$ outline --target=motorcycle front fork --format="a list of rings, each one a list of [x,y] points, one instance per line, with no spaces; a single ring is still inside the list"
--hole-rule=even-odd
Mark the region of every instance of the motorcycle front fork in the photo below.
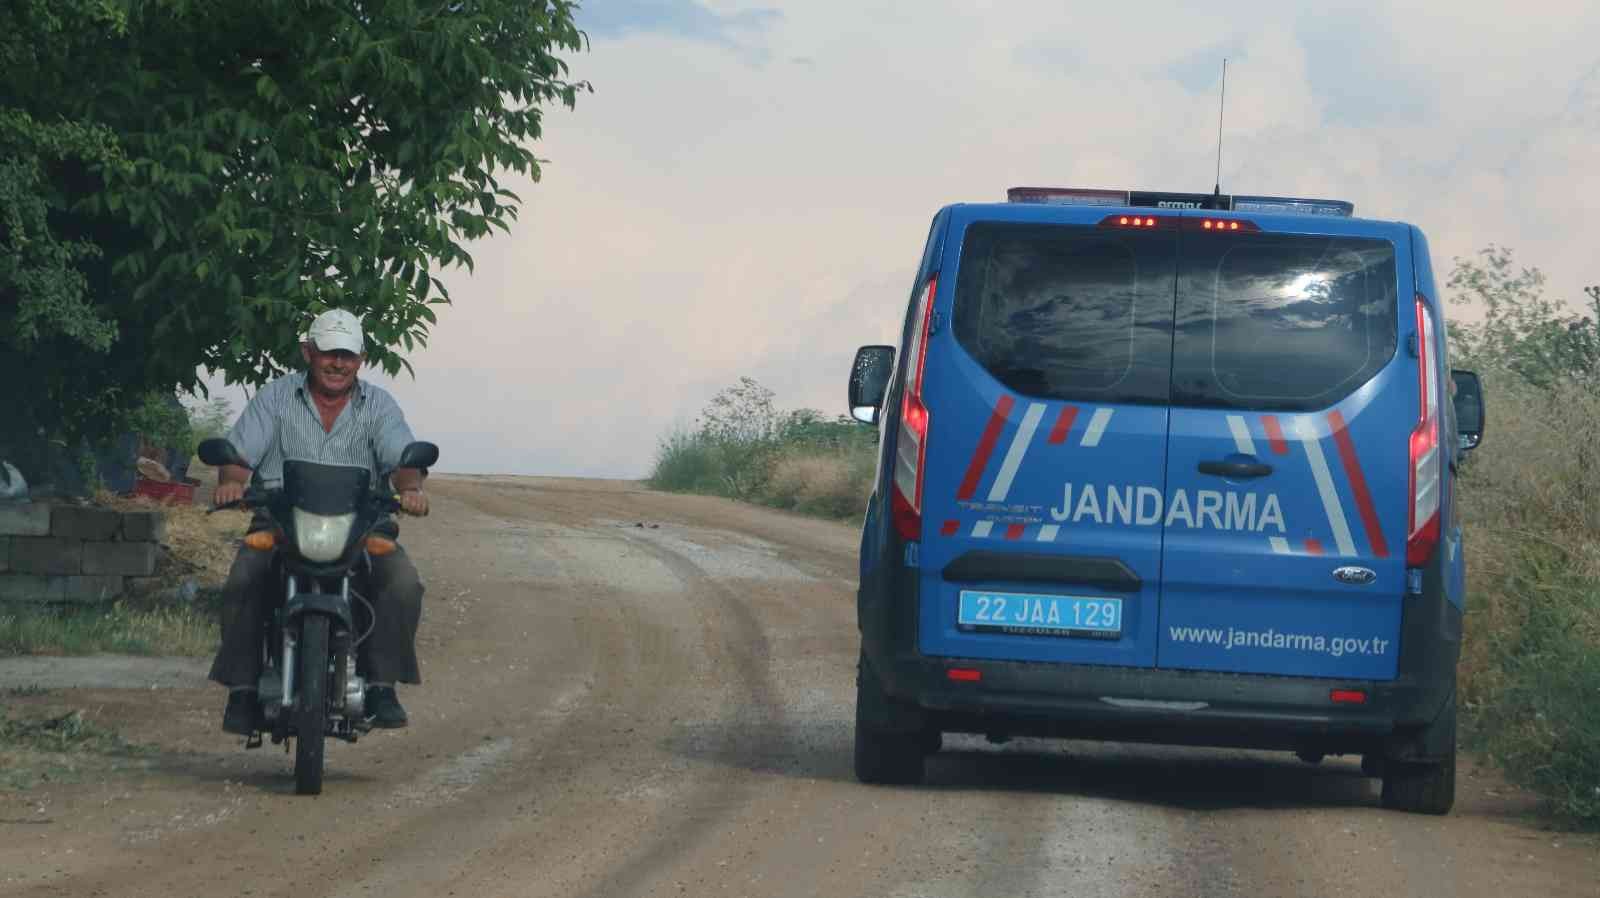
[[[331,688],[328,692],[332,712],[329,716],[331,734],[354,742],[358,733],[370,729],[365,720],[365,679],[354,673],[350,633],[342,631],[336,635],[332,646]],[[261,696],[268,705],[269,717],[279,720],[290,720],[297,699],[298,643],[295,628],[285,625],[281,627],[282,645],[277,674],[278,683],[262,689]],[[285,605],[300,593],[298,578],[291,576],[286,579]],[[348,605],[350,599],[350,579],[341,578],[340,594]],[[262,680],[273,679],[271,670]]]

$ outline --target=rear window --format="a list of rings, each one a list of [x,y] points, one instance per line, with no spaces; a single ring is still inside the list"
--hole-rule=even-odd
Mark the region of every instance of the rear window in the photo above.
[[[1088,227],[987,222],[970,225],[964,238],[955,295],[954,332],[959,343],[987,371],[1013,391],[1035,397],[1094,402],[1165,403],[1169,394],[1175,252],[1173,234],[1105,230]]]
[[[1173,400],[1174,404],[1302,411],[1323,408],[1345,397],[1378,373],[1393,356],[1397,343],[1395,255],[1391,244],[1383,240],[1254,234],[1222,235],[1185,233],[1180,241],[1176,331],[1173,343]]]

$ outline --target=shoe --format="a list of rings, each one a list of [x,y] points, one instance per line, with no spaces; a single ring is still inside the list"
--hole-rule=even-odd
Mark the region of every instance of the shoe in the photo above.
[[[391,729],[405,728],[408,723],[407,714],[399,702],[394,688],[386,686],[376,686],[368,688],[365,697],[365,708],[368,721],[376,728]]]
[[[228,733],[246,736],[252,736],[258,729],[258,706],[256,692],[247,690],[230,691],[224,713],[223,730]]]

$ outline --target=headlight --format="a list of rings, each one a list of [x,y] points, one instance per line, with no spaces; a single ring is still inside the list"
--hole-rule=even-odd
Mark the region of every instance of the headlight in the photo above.
[[[299,552],[306,560],[321,563],[328,563],[336,560],[344,553],[356,516],[355,512],[334,516],[315,515],[295,507],[293,511],[294,531]]]

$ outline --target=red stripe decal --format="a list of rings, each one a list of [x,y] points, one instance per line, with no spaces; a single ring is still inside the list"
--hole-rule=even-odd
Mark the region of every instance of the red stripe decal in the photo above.
[[[1012,397],[1008,394],[1001,397],[992,413],[958,491],[957,498],[962,501],[971,499],[977,489],[999,436],[1014,405]]]
[[[955,520],[946,520],[941,527],[941,535],[946,537],[955,535],[959,529],[959,521]]]
[[[1048,438],[1048,444],[1060,444],[1065,441],[1078,413],[1077,407],[1068,405],[1063,408]]]
[[[1307,538],[1304,542],[1304,547],[1307,553],[1314,555],[1320,555],[1324,554],[1324,550],[1322,544],[1317,540],[1313,538]]]
[[[1377,513],[1352,441],[1346,429],[1346,423],[1339,411],[1335,410],[1329,413],[1328,419],[1365,528],[1374,553],[1379,558],[1388,558],[1388,549]]]
[[[1021,524],[1010,524],[1005,534],[1005,539],[1010,540],[1019,540],[1023,536],[1025,529],[1025,525]]]
[[[1288,445],[1276,416],[1266,415],[1261,419],[1272,450],[1275,454],[1284,455],[1288,453]]]

